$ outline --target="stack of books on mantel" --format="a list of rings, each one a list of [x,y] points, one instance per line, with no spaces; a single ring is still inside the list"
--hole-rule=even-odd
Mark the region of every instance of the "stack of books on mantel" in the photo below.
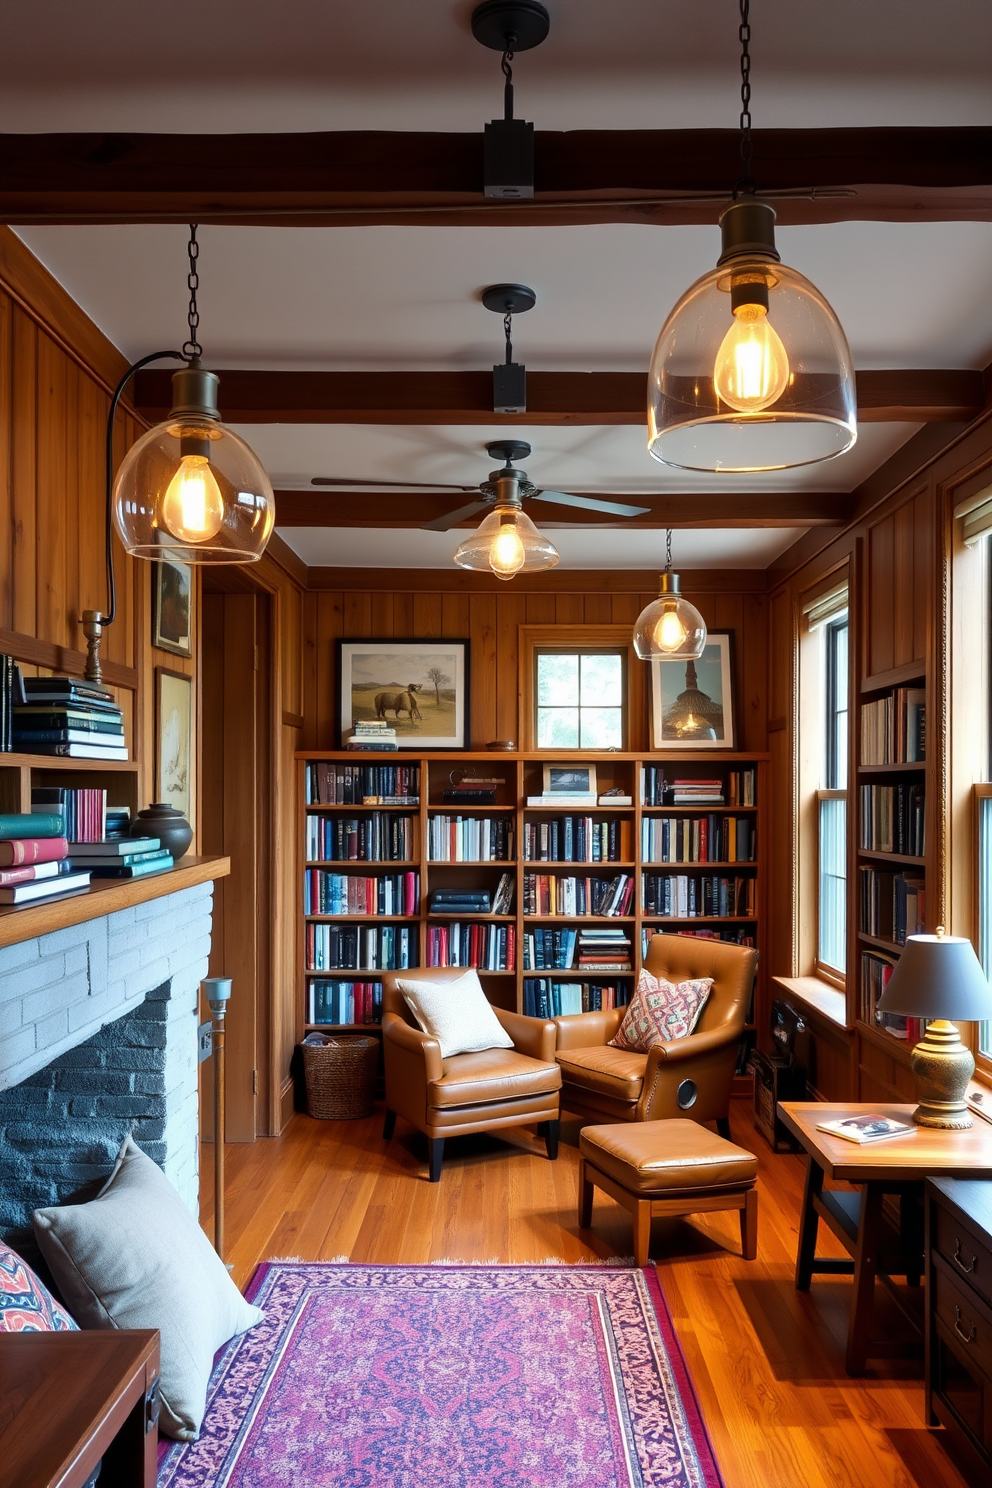
[[[68,677],[38,677],[22,679],[26,703],[15,704],[13,711],[13,748],[21,752],[72,758],[126,761],[128,757],[122,714],[111,693],[105,689]]]
[[[354,723],[353,732],[346,741],[346,746],[349,750],[360,751],[370,750],[381,751],[397,751],[398,747],[395,728],[390,727],[387,722],[378,720],[359,720]]]
[[[63,834],[63,819],[60,813],[0,814],[0,905],[18,905],[56,897],[88,888],[91,876],[85,871],[74,871],[68,859],[68,843]]]
[[[725,800],[723,782],[719,779],[709,779],[705,780],[694,779],[672,781],[672,793],[671,804],[682,805],[723,804]]]

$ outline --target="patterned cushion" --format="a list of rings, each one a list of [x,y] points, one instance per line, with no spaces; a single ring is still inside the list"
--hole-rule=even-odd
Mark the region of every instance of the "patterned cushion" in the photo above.
[[[0,1331],[19,1332],[78,1331],[77,1324],[55,1299],[24,1260],[0,1241]]]
[[[646,1053],[654,1044],[688,1036],[695,1027],[713,984],[712,978],[692,979],[673,984],[642,969],[635,993],[618,1032],[610,1042],[613,1047],[634,1052]]]

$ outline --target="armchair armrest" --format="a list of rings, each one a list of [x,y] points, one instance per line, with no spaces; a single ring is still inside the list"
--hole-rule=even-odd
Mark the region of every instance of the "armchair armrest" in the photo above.
[[[515,1013],[494,1006],[493,1011],[504,1030],[513,1040],[515,1049],[522,1054],[549,1064],[555,1063],[556,1032],[554,1022]]]
[[[666,1065],[705,1055],[732,1043],[736,1045],[741,1035],[728,1025],[718,1029],[690,1035],[654,1045],[649,1051],[646,1079],[661,1062]]]
[[[627,1008],[613,1009],[558,1017],[554,1019],[556,1030],[556,1049],[560,1051],[605,1045],[615,1034]]]
[[[387,1014],[383,1020],[383,1038],[406,1054],[418,1056],[423,1060],[425,1081],[430,1082],[441,1078],[443,1073],[442,1060],[438,1041],[422,1031],[412,1027],[396,1014]]]
[[[720,1118],[726,1115],[734,1064],[740,1035],[726,1025],[721,1028],[654,1045],[648,1052],[642,1089],[637,1109],[637,1120],[651,1120],[687,1116],[702,1121]],[[685,1081],[690,1088],[688,1104],[679,1101],[679,1091]]]

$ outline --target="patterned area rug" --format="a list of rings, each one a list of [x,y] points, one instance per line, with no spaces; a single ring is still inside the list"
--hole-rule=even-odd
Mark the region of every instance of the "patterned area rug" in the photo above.
[[[259,1268],[247,1295],[265,1311],[264,1321],[227,1347],[214,1372],[204,1425],[198,1442],[170,1447],[162,1459],[158,1488],[388,1488],[719,1488],[721,1482],[655,1272],[600,1266],[380,1266],[273,1262]]]

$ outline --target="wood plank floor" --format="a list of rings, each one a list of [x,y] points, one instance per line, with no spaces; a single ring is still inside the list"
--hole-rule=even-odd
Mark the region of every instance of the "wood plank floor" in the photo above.
[[[804,1165],[798,1157],[774,1155],[753,1129],[747,1104],[737,1101],[731,1118],[736,1140],[760,1155],[759,1259],[746,1263],[739,1256],[738,1216],[730,1213],[653,1224],[652,1251],[727,1488],[964,1488],[964,1482],[923,1420],[922,1366],[879,1362],[864,1380],[849,1380],[842,1365],[851,1282],[845,1278],[815,1279],[809,1294],[798,1294],[792,1283]],[[528,1263],[553,1257],[571,1263],[630,1255],[630,1217],[597,1192],[592,1232],[577,1230],[578,1122],[565,1120],[560,1158],[550,1165],[539,1143],[526,1133],[454,1140],[439,1185],[427,1183],[423,1139],[401,1121],[392,1144],[381,1141],[381,1119],[329,1124],[297,1114],[281,1138],[227,1147],[227,1236],[236,1281],[243,1287],[258,1262],[271,1257],[421,1264],[448,1258],[473,1262]],[[213,1177],[211,1148],[203,1147],[203,1221],[209,1232]],[[880,1306],[880,1332],[897,1330],[901,1319]],[[829,1237],[822,1253],[841,1254]]]

